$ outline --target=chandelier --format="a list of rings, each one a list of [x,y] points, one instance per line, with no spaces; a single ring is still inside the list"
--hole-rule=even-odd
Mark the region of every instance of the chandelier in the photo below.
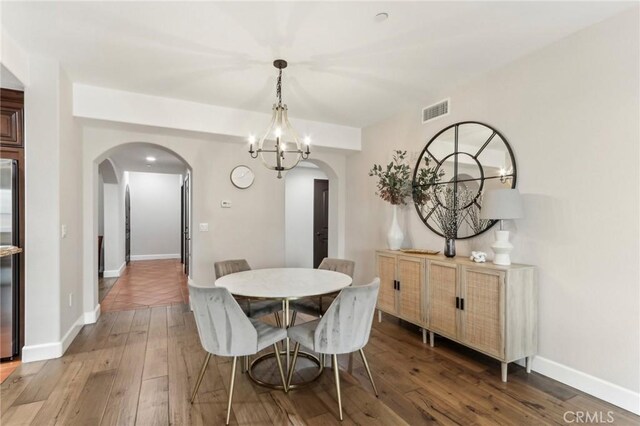
[[[305,150],[298,135],[289,122],[287,105],[282,103],[282,70],[287,67],[287,61],[279,59],[272,63],[279,70],[276,87],[276,102],[272,109],[272,120],[263,135],[259,140],[255,151],[254,146],[256,139],[252,134],[249,138],[250,147],[249,152],[253,159],[260,157],[263,163],[268,169],[278,171],[277,177],[282,179],[282,171],[293,169],[302,160],[306,160],[310,153],[310,138],[306,136],[304,140]]]

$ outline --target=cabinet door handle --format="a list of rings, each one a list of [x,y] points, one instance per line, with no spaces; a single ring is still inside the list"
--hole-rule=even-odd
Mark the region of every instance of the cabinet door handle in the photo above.
[[[460,309],[463,310],[464,310],[464,298],[461,298],[460,301]]]
[[[456,299],[456,309],[459,309],[460,307],[460,298],[458,297],[454,298]]]
[[[401,285],[400,281],[397,281],[397,290],[400,291],[400,283]]]
[[[397,281],[395,280],[393,280],[393,286],[394,290],[397,290]]]

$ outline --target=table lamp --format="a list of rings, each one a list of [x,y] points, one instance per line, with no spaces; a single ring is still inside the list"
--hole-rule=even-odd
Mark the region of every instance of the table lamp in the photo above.
[[[509,241],[509,231],[503,230],[503,219],[516,219],[524,217],[523,205],[521,195],[517,189],[495,189],[485,191],[482,201],[482,205],[480,211],[480,219],[487,219],[500,220],[500,230],[495,232],[495,241],[491,247],[495,255],[493,263],[497,265],[511,265],[510,254],[514,246]]]

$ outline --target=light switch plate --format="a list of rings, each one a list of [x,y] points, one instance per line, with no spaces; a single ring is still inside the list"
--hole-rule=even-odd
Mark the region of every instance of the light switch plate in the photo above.
[[[202,232],[207,232],[209,230],[208,223],[200,223],[199,226],[199,230]]]
[[[228,200],[222,200],[221,203],[221,207],[224,208],[231,208],[232,202]]]
[[[67,225],[63,224],[61,226],[61,238],[66,238],[67,234]]]

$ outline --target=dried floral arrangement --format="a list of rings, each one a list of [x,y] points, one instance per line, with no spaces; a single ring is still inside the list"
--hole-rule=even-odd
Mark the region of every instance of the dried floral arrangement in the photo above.
[[[426,157],[424,159],[424,166],[419,168],[416,174],[413,189],[413,200],[416,204],[423,205],[429,201],[433,192],[433,185],[439,182],[446,172],[442,169],[438,171],[437,167],[430,167],[430,158]]]
[[[374,164],[373,168],[369,171],[369,176],[374,176],[378,178],[376,195],[385,201],[393,205],[403,205],[407,204],[407,198],[411,196],[412,191],[411,184],[411,167],[405,162],[407,151],[395,150],[392,161],[384,168],[378,164]]]
[[[436,167],[430,167],[430,162],[429,158],[425,158],[425,166],[420,168],[417,173],[414,186],[411,176],[411,168],[406,161],[407,151],[395,150],[392,161],[385,167],[376,163],[369,172],[369,176],[374,176],[378,178],[376,195],[393,205],[405,205],[411,197],[415,203],[424,204],[430,199],[431,195],[430,186],[438,182],[444,171],[437,172]]]
[[[467,217],[469,209],[464,208],[474,201],[475,194],[463,188],[458,188],[455,192],[450,185],[434,187],[434,193],[433,198],[437,197],[438,205],[433,212],[432,216],[436,224],[444,236],[448,239],[456,238],[460,227],[465,221]]]

